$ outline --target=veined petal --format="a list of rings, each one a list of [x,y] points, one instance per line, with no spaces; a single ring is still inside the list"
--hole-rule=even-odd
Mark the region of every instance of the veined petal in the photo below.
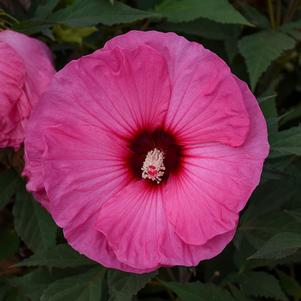
[[[75,221],[71,224],[67,225],[64,229],[64,235],[70,245],[79,252],[84,254],[91,259],[96,261],[108,268],[120,269],[121,270],[133,273],[141,274],[150,272],[160,267],[159,265],[154,266],[151,268],[143,268],[142,266],[134,267],[126,264],[120,261],[119,260],[110,246],[106,238],[102,233],[97,230],[95,226],[97,222],[98,218],[98,212],[96,212],[89,216],[88,216],[85,222],[78,223]]]
[[[75,218],[77,221],[86,220],[86,216],[98,211],[103,202],[127,185],[130,180],[127,173],[123,159],[126,149],[123,141],[117,138],[108,136],[107,134],[92,126],[65,126],[59,125],[46,129],[44,138],[46,146],[42,157],[43,163],[44,184],[49,201],[47,207],[58,225],[65,227],[68,223],[73,223]]]
[[[190,42],[183,38],[173,33],[163,33],[152,31],[148,32],[132,31],[126,34],[116,37],[108,42],[104,48],[111,49],[118,47],[129,49],[133,49],[142,45],[148,45],[160,53],[168,63],[168,70],[171,80],[172,91],[171,94],[171,99],[165,122],[165,126],[179,137],[184,143],[195,144],[205,142],[219,142],[233,146],[238,146],[243,144],[249,130],[249,117],[246,110],[241,93],[230,70],[224,62],[217,56],[203,47],[199,44]]]
[[[152,189],[148,188],[145,182],[141,181],[133,181],[125,188],[115,195],[109,200],[103,204],[100,211],[96,228],[105,235],[106,239],[119,261],[132,266],[138,267],[151,268],[157,265],[160,261],[161,256],[159,252],[159,247],[164,241],[167,232],[165,216],[163,206],[163,202],[160,189]]]
[[[179,237],[175,231],[174,226],[169,223],[164,203],[168,201],[165,197],[164,189],[151,189],[142,181],[132,182],[109,200],[103,204],[97,218],[96,229],[103,234],[108,245],[105,249],[110,250],[124,267],[118,267],[130,271],[126,267],[153,270],[160,266],[165,266],[184,265],[188,266],[195,265],[201,260],[209,259],[218,254],[233,237],[235,230],[235,224],[226,232],[221,235],[217,234],[213,237],[200,245],[194,245],[188,244]],[[100,262],[107,266],[111,264],[107,258],[101,258]],[[194,226],[191,222],[188,227]],[[173,199],[175,206],[177,200]],[[197,227],[194,231],[198,231]]]
[[[268,152],[266,126],[256,101],[245,84],[236,79],[222,60],[199,45],[170,33],[166,34],[155,32],[130,32],[107,43],[105,48],[71,63],[58,73],[36,109],[30,121],[26,142],[26,173],[29,178],[28,187],[49,211],[59,225],[63,227],[65,237],[75,249],[105,266],[137,273],[149,272],[161,266],[186,265],[195,265],[201,260],[209,259],[221,252],[235,233],[239,214],[259,180],[263,162]],[[159,184],[141,178],[141,169],[150,151],[157,149],[165,158],[148,158],[147,164],[160,164],[165,177]]]
[[[0,147],[5,147],[8,145],[17,147],[24,137],[20,134],[21,130],[17,128],[22,126],[20,124],[21,117],[18,110],[18,101],[22,93],[25,80],[25,75],[26,73],[23,61],[13,49],[7,43],[0,42],[0,114]]]
[[[9,30],[0,31],[0,78],[1,87],[0,98],[0,147],[14,147],[16,150],[24,140],[27,122],[33,108],[36,104],[47,87],[55,72],[49,50],[45,44],[37,40],[20,33]]]
[[[52,77],[56,73],[52,63],[52,58],[51,53],[47,46],[43,43],[37,39],[31,38],[23,34],[9,30],[5,30],[0,33],[0,41],[4,42],[11,46],[22,59],[24,63],[26,70],[26,81],[28,85],[28,90],[30,93],[29,101],[32,107],[38,102],[40,96],[47,88]]]
[[[164,198],[168,217],[171,223],[175,226],[175,230],[182,240],[190,244],[202,244],[217,235],[225,233],[236,227],[239,212],[245,205],[254,189],[259,183],[263,162],[268,154],[269,148],[267,140],[267,132],[265,122],[256,100],[249,90],[246,84],[236,78],[241,89],[248,112],[251,119],[251,128],[244,145],[238,148],[216,143],[201,144],[187,147],[185,152],[184,172],[179,178],[170,178],[165,190]]]
[[[127,186],[130,180],[123,159],[126,150],[124,141],[118,138],[109,136],[94,126],[81,125],[70,127],[59,125],[45,129],[45,151],[43,155],[43,170],[45,189],[43,194],[38,190],[38,197],[42,204],[47,208],[58,225],[64,228],[64,234],[69,244],[90,258],[102,263],[107,267],[116,268],[136,273],[145,273],[154,270],[147,268],[133,267],[119,261],[109,245],[104,235],[96,229],[97,221],[102,204],[111,197]]]
[[[158,53],[149,47],[145,46],[135,50],[122,51],[118,49],[111,51],[97,51],[93,55],[82,58],[69,64],[62,70],[56,74],[52,83],[40,102],[33,114],[29,125],[28,136],[25,141],[26,147],[26,167],[24,173],[30,180],[27,186],[31,191],[43,191],[43,172],[41,168],[42,156],[45,150],[45,146],[40,141],[45,135],[46,128],[59,124],[67,127],[79,124],[93,126],[109,136],[126,140],[132,133],[137,131],[143,126],[159,127],[164,119],[169,102],[170,89],[167,71],[164,61]]]
[[[80,77],[82,81],[85,81],[86,89],[90,89],[94,95],[95,101],[98,107],[97,111],[106,127],[115,132],[117,136],[131,136],[138,131],[146,127],[156,128],[162,125],[168,107],[170,96],[170,84],[165,61],[155,50],[147,46],[141,46],[134,50],[124,50],[117,48],[111,51],[98,51],[86,58],[79,60]]]

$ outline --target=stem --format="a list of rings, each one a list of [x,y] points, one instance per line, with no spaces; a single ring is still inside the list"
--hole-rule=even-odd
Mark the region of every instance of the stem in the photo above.
[[[274,13],[273,0],[267,0],[268,9],[270,21],[271,26],[274,31],[276,28],[275,15]]]
[[[182,283],[188,282],[190,279],[192,274],[190,270],[186,267],[180,267],[178,268],[179,270],[179,281]]]
[[[171,299],[169,300],[176,301],[176,299],[173,294],[171,290],[165,285],[160,282],[160,280],[151,280],[149,284],[151,285],[158,286],[162,287],[166,292],[167,293],[169,298]]]
[[[150,23],[150,19],[147,19],[144,23],[141,28],[141,30],[145,30],[149,27]]]
[[[170,299],[170,300],[175,301],[176,301],[176,299],[171,291],[167,288],[166,287],[166,291]]]
[[[282,13],[281,15],[282,9],[281,0],[277,0],[276,13],[276,26],[279,27],[281,23],[281,21]]]
[[[284,19],[285,21],[286,22],[290,21],[298,9],[301,3],[300,0],[291,0],[287,9],[287,12]]]
[[[166,270],[169,276],[172,281],[177,281],[177,280],[174,274],[173,275],[173,270],[172,272],[171,268],[166,268]]]
[[[289,16],[289,20],[291,20],[294,16],[298,9],[301,3],[301,1],[299,0],[295,0],[294,4],[293,2],[293,8],[292,6],[291,12]]]

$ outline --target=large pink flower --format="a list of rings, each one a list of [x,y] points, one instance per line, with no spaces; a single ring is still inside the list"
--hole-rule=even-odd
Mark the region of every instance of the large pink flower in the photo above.
[[[10,30],[0,31],[0,147],[12,147],[17,149],[24,140],[26,124],[33,107],[38,101],[40,96],[46,89],[55,72],[51,59],[50,53],[46,45],[39,41],[16,32]]]
[[[28,188],[51,214],[58,225],[63,228],[66,239],[75,249],[105,266],[138,273],[148,272],[162,266],[184,265],[189,266],[196,265],[200,260],[209,259],[221,252],[234,235],[240,213],[260,179],[263,162],[268,153],[267,131],[265,122],[256,100],[245,83],[236,78],[222,60],[199,44],[191,42],[172,33],[132,31],[108,41],[104,48],[71,63],[58,73],[33,114],[25,143],[26,155],[25,175],[29,178]]]

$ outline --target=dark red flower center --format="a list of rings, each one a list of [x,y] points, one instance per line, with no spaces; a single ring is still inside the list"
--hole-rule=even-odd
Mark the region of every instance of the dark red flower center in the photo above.
[[[142,169],[145,164],[146,158],[153,152],[161,153],[164,157],[164,169],[162,169],[163,174],[160,178],[160,181],[152,180],[148,178],[144,179],[151,184],[157,185],[157,183],[165,183],[170,174],[179,172],[181,168],[181,163],[183,156],[183,147],[178,142],[175,135],[162,129],[157,129],[155,130],[144,130],[137,133],[133,138],[129,140],[129,145],[128,145],[130,152],[127,161],[128,168],[134,177],[138,179],[142,179]],[[150,164],[146,166],[145,172],[151,177],[152,176],[156,177],[160,171],[155,165]]]

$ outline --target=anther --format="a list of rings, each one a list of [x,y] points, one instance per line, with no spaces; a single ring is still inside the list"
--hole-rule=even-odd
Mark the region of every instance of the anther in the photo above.
[[[148,152],[146,156],[145,160],[141,169],[142,171],[142,178],[145,179],[151,179],[149,180],[156,181],[158,185],[161,181],[164,174],[165,167],[164,164],[164,153],[155,147],[154,149]]]

